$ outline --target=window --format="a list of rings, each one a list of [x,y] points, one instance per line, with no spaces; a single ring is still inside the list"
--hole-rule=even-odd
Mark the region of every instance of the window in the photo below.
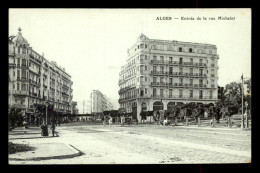
[[[203,84],[203,80],[201,78],[199,81],[199,85],[202,86]]]
[[[169,67],[169,73],[172,74],[173,72],[173,67]]]
[[[193,79],[190,79],[190,85],[193,85]]]
[[[193,74],[193,68],[190,68],[189,71],[190,74]]]
[[[19,80],[20,76],[20,70],[17,70],[17,77]]]
[[[22,70],[22,78],[26,78],[26,71],[24,70]]]
[[[190,58],[190,63],[193,64],[193,58]]]
[[[157,93],[156,92],[156,88],[153,88],[153,95],[155,98]]]
[[[13,84],[13,88],[15,91],[15,84]]]
[[[153,60],[156,61],[157,57],[155,56],[153,56]]]
[[[172,89],[169,89],[169,97],[172,97]]]
[[[183,89],[179,89],[179,97],[182,97],[183,95]]]
[[[173,58],[171,57],[169,57],[169,61],[172,62]]]
[[[17,65],[20,66],[20,58],[18,58],[17,61]]]
[[[161,97],[165,96],[163,94],[163,89],[160,89],[160,97]]]
[[[160,83],[163,83],[164,81],[163,77],[160,77]]]
[[[181,74],[183,73],[183,68],[179,68],[180,75]]]
[[[160,66],[160,70],[163,74],[164,70],[164,67],[162,66]]]
[[[15,76],[15,71],[13,71],[13,76]]]
[[[156,66],[153,66],[153,70],[155,73],[156,70]]]
[[[189,52],[191,53],[192,52],[192,48],[189,48]]]
[[[21,84],[17,83],[17,90],[20,90],[20,85]]]
[[[26,59],[22,59],[22,66],[26,66]]]
[[[26,48],[24,48],[26,47],[22,48],[22,53],[25,54],[26,54]]]
[[[169,84],[172,85],[173,79],[171,78],[169,78]]]
[[[156,83],[157,82],[157,78],[155,77],[153,77],[153,82]]]
[[[190,90],[190,98],[193,98],[193,90]]]
[[[199,59],[199,63],[202,64],[203,63],[203,59]]]
[[[181,78],[180,77],[179,82],[182,86],[183,83],[183,79]]]
[[[183,58],[179,58],[179,63],[182,64],[183,62]]]
[[[147,82],[147,77],[145,77],[145,82]]]
[[[182,52],[182,47],[179,47],[179,52]]]
[[[26,91],[26,85],[24,84],[22,84],[22,91]]]
[[[20,53],[20,45],[18,48],[18,53]]]
[[[147,55],[145,55],[145,59],[147,59]]]
[[[147,45],[145,43],[145,48],[147,48]]]
[[[145,66],[145,70],[147,70],[147,66]]]
[[[210,94],[210,99],[212,99],[213,95],[213,91],[211,89]]]
[[[164,61],[164,57],[162,56],[160,56],[161,63],[162,62]]]
[[[147,88],[145,88],[145,94],[147,94]]]
[[[199,92],[199,98],[201,99],[203,96],[203,91],[201,89]]]
[[[203,69],[199,69],[199,74],[202,75],[203,73]]]
[[[211,69],[211,74],[214,74],[214,69]]]

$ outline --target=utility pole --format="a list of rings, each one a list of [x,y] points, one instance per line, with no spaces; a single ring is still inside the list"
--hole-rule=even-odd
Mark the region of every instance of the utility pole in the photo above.
[[[242,81],[242,88],[241,86],[242,94],[242,115],[241,128],[244,128],[244,120],[243,107],[243,89],[244,85],[243,76],[243,72],[241,77]]]

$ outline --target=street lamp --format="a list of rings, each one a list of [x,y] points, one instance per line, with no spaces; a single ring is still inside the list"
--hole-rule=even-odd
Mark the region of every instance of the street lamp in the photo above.
[[[246,128],[248,128],[248,121],[247,110],[248,102],[246,100],[245,104],[246,108]]]
[[[46,108],[46,124],[48,127],[47,116],[47,107],[49,106],[49,102],[47,101],[45,102]]]

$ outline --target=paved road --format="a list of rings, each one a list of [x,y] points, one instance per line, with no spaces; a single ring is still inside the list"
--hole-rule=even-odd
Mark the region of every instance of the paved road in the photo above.
[[[43,139],[42,138],[22,139],[12,139],[12,142],[29,143],[42,143],[43,141],[47,143],[53,142],[70,144],[85,154],[78,157],[59,160],[55,159],[38,161],[12,161],[9,163],[28,164],[138,164],[171,163],[169,164],[190,163],[248,163],[251,159],[251,131],[245,131],[238,128],[218,128],[200,127],[192,126],[188,127],[178,126],[173,127],[167,126],[145,125],[135,125],[122,127],[116,123],[110,127],[97,124],[93,125],[82,123],[75,123],[72,125],[64,125],[57,127],[60,137]]]

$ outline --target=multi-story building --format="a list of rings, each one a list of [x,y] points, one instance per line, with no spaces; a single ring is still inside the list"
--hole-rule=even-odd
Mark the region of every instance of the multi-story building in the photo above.
[[[119,94],[120,96],[119,101],[120,107],[128,112],[133,112],[137,114],[138,119],[140,119],[139,113],[142,111],[165,110],[169,109],[173,105],[190,102],[203,103],[215,103],[217,100],[218,74],[218,61],[219,57],[217,53],[217,45],[186,42],[171,40],[166,40],[150,39],[143,34],[141,34],[138,38],[136,43],[128,50],[127,64],[121,67],[121,70],[119,76]]]
[[[22,36],[21,29],[19,28],[18,35],[9,37],[9,88],[8,93],[9,97],[9,105],[22,108],[25,113],[34,113],[33,103],[43,104],[47,101],[54,106],[54,110],[58,112],[65,113],[72,113],[71,105],[73,94],[72,84],[71,77],[65,70],[56,64],[56,62],[50,62],[45,58],[43,54],[41,55],[34,50],[30,46],[27,40]]]
[[[112,104],[106,96],[102,94],[99,90],[93,90],[91,93],[91,114],[95,114],[102,113],[104,111],[108,111],[113,109],[113,105]]]

